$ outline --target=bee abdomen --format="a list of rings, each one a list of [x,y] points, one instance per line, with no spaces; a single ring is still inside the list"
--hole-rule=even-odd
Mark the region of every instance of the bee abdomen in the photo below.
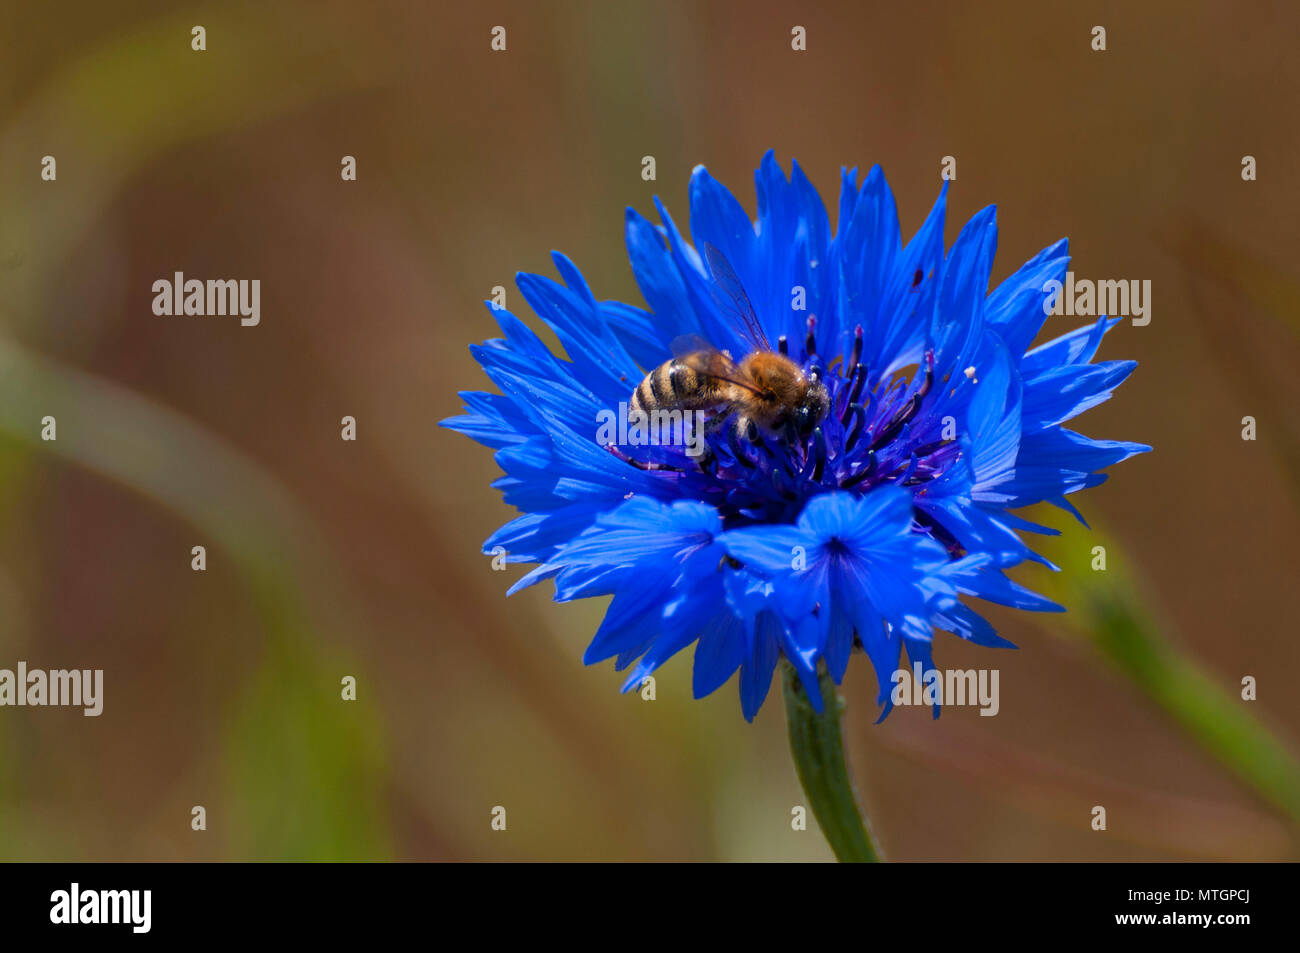
[[[678,406],[693,407],[700,405],[704,398],[708,397],[706,384],[706,380],[693,368],[687,364],[677,361],[673,361],[671,367],[670,384]]]
[[[647,378],[653,397],[653,406],[664,407],[671,407],[677,399],[677,394],[674,377],[678,365],[675,360],[659,365]]]
[[[657,367],[642,380],[632,395],[631,408],[632,412],[679,408],[690,404],[699,396],[700,378],[694,370],[676,360],[672,360]]]
[[[630,403],[630,409],[633,414],[644,413],[655,406],[655,400],[650,381],[652,375],[647,375],[640,383],[632,395]]]

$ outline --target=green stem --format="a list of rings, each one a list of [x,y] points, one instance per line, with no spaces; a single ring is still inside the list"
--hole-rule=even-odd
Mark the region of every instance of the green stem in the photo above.
[[[838,860],[842,862],[880,862],[882,858],[859,806],[849,773],[841,737],[840,722],[843,704],[828,673],[823,669],[819,676],[823,702],[823,714],[815,711],[793,667],[783,659],[782,664],[784,695],[791,749],[800,783],[809,800],[815,817]]]
[[[1095,525],[1091,531],[1069,526],[1059,537],[1044,537],[1039,551],[1063,568],[1061,574],[1043,580],[1042,590],[1070,609],[1062,619],[1066,629],[1084,635],[1097,651],[1174,719],[1196,742],[1291,819],[1300,831],[1300,763],[1289,740],[1270,729],[1241,696],[1241,684],[1205,669],[1180,644],[1159,613],[1146,607],[1139,593],[1145,586],[1125,556],[1120,542]],[[1097,572],[1092,565],[1096,544],[1103,544],[1111,568]],[[1050,631],[1062,632],[1059,622]]]

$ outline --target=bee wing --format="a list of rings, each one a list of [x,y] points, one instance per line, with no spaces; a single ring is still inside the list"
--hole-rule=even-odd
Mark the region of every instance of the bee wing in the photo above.
[[[678,352],[677,361],[702,376],[724,381],[748,390],[755,394],[761,394],[761,389],[754,384],[728,355],[708,344],[695,335],[688,335],[673,341],[675,353],[679,345],[688,349]]]
[[[698,334],[686,334],[674,338],[670,345],[673,356],[680,359],[692,355],[697,352],[712,352],[721,353]]]
[[[742,331],[742,335],[753,350],[772,350],[742,283],[723,254],[712,243],[704,242],[705,258],[714,281],[711,290],[715,302],[722,311],[738,319]]]

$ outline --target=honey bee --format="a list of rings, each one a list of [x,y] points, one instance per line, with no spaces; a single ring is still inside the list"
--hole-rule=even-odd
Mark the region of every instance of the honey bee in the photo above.
[[[756,439],[758,431],[789,438],[806,438],[827,414],[830,404],[829,393],[815,371],[808,374],[786,354],[772,349],[738,278],[724,257],[711,245],[705,244],[706,259],[715,281],[715,300],[739,320],[743,340],[753,349],[739,361],[694,335],[673,342],[674,357],[650,371],[634,390],[630,402],[631,415],[648,414],[658,410],[697,410],[713,412],[704,428],[711,433],[729,422],[735,436]]]

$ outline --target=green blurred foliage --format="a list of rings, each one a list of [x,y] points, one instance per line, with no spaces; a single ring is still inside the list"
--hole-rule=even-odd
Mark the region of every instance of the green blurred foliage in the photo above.
[[[1070,632],[1090,645],[1209,752],[1288,817],[1300,830],[1300,768],[1294,752],[1252,710],[1253,700],[1243,699],[1243,685],[1210,675],[1176,639],[1168,636],[1168,625],[1155,622],[1158,613],[1140,595],[1139,573],[1117,539],[1095,526],[1090,530],[1076,524],[1039,546],[1039,551],[1059,564],[1062,572],[1042,587],[1044,592],[1071,609],[1063,618]],[[1267,672],[1254,672],[1252,677],[1274,686]]]

